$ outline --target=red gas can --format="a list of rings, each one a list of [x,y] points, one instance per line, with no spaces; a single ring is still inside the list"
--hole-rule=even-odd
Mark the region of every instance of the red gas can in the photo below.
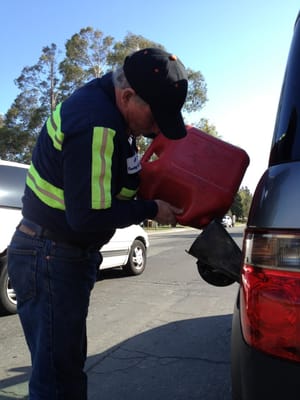
[[[138,196],[145,199],[162,199],[183,210],[183,212],[177,219],[180,224],[197,228],[205,227],[214,218],[221,217],[229,210],[249,163],[249,157],[244,150],[205,133],[195,127],[187,126],[187,137],[177,140],[170,140],[162,135],[157,136],[150,145],[142,158],[141,182]]]

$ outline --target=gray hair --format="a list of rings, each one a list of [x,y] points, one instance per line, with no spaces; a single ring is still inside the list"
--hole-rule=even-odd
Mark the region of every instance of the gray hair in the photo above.
[[[116,88],[121,89],[131,88],[131,86],[128,81],[126,77],[124,72],[123,67],[120,67],[113,71],[112,77],[113,83]],[[147,105],[145,104],[147,104],[137,93],[135,97],[135,98],[139,103]]]
[[[131,87],[126,77],[124,72],[123,67],[120,67],[113,71],[112,80],[113,78],[113,83],[116,88],[122,89],[131,88]]]

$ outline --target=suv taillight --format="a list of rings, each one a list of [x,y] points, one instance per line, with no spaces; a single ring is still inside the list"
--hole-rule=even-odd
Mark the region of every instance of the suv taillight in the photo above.
[[[245,234],[244,247],[244,262],[241,280],[241,321],[244,338],[250,345],[260,350],[279,357],[300,362],[300,232],[274,231],[257,231],[253,229],[247,229]]]

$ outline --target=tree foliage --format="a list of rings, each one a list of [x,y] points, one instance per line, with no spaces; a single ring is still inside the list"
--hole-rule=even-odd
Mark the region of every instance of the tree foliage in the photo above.
[[[252,196],[247,186],[240,188],[235,197],[232,205],[230,210],[232,215],[236,215],[237,219],[242,220],[246,219],[248,216],[252,200]]]
[[[204,132],[215,137],[221,138],[221,135],[219,135],[215,126],[216,125],[211,124],[207,118],[201,118],[200,120],[195,126]]]
[[[28,137],[26,133],[15,130],[10,129],[3,125],[0,129],[0,150],[1,158],[6,160],[13,161],[25,162],[29,162],[28,143]]]
[[[165,50],[165,47],[158,43],[154,42],[139,35],[135,35],[131,33],[128,33],[122,42],[116,42],[112,52],[108,55],[107,62],[112,68],[112,69],[121,66],[126,56],[140,49],[148,47],[156,47]],[[200,71],[194,71],[191,69],[187,68],[188,82],[188,92],[186,101],[182,110],[189,113],[193,111],[199,111],[207,101],[207,87],[203,76]]]
[[[54,43],[43,48],[41,56],[35,65],[24,67],[19,77],[15,80],[19,93],[3,119],[3,127],[9,129],[4,132],[11,132],[17,143],[23,143],[23,149],[17,154],[17,148],[9,153],[1,146],[0,157],[8,159],[14,157],[20,161],[29,159],[37,136],[43,124],[58,103],[66,98],[76,89],[91,79],[100,77],[110,69],[121,65],[127,55],[139,49],[147,47],[158,47],[164,49],[162,45],[138,35],[128,33],[122,41],[115,41],[113,37],[105,35],[99,30],[89,27],[81,29],[79,33],[74,34],[66,43],[64,59],[59,59],[60,53]],[[189,84],[187,100],[183,108],[187,113],[200,110],[207,100],[206,93],[206,84],[201,72],[187,69]],[[141,141],[139,146],[143,147],[147,146],[147,141]],[[2,138],[7,137],[5,133]]]
[[[252,196],[250,191],[248,187],[246,186],[244,187],[243,187],[239,190],[239,194],[240,194],[243,207],[244,217],[247,217],[249,213],[252,200]]]
[[[55,43],[48,47],[44,47],[41,55],[37,63],[30,67],[24,67],[20,75],[15,81],[20,92],[5,116],[4,123],[9,133],[10,131],[19,143],[18,135],[22,136],[19,141],[24,142],[26,136],[28,141],[25,141],[23,150],[19,155],[15,155],[16,158],[27,159],[32,150],[33,145],[43,123],[48,115],[54,108],[59,94],[58,90],[57,65],[57,49]],[[9,157],[5,153],[1,152],[1,158]]]
[[[107,58],[110,52],[114,42],[113,37],[104,35],[100,30],[95,30],[90,27],[80,29],[80,32],[73,35],[66,43],[66,55],[64,59],[60,64],[59,69],[62,78],[60,87],[64,97],[68,96],[73,91],[91,79],[101,77],[107,69]]]
[[[129,32],[125,37],[123,41],[119,41],[114,44],[113,51],[108,55],[107,60],[107,64],[113,69],[121,66],[125,58],[132,53],[141,49],[149,47],[155,47],[163,49],[165,48],[160,44],[145,38],[143,36],[134,34]]]
[[[235,196],[234,201],[231,207],[231,214],[236,216],[237,219],[242,219],[244,215],[244,213],[242,201],[239,191]]]
[[[200,71],[194,71],[188,68],[187,67],[188,81],[188,92],[186,101],[183,109],[188,113],[195,111],[199,111],[207,101],[207,86],[203,76]]]

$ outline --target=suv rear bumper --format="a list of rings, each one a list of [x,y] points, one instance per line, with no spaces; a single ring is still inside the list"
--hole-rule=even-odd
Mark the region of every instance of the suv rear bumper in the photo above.
[[[300,363],[283,360],[268,355],[262,352],[256,350],[245,343],[241,329],[239,305],[239,296],[238,294],[232,321],[231,350],[232,395],[233,400],[268,400],[266,399],[279,400],[285,399],[294,400],[299,400],[300,386]]]

